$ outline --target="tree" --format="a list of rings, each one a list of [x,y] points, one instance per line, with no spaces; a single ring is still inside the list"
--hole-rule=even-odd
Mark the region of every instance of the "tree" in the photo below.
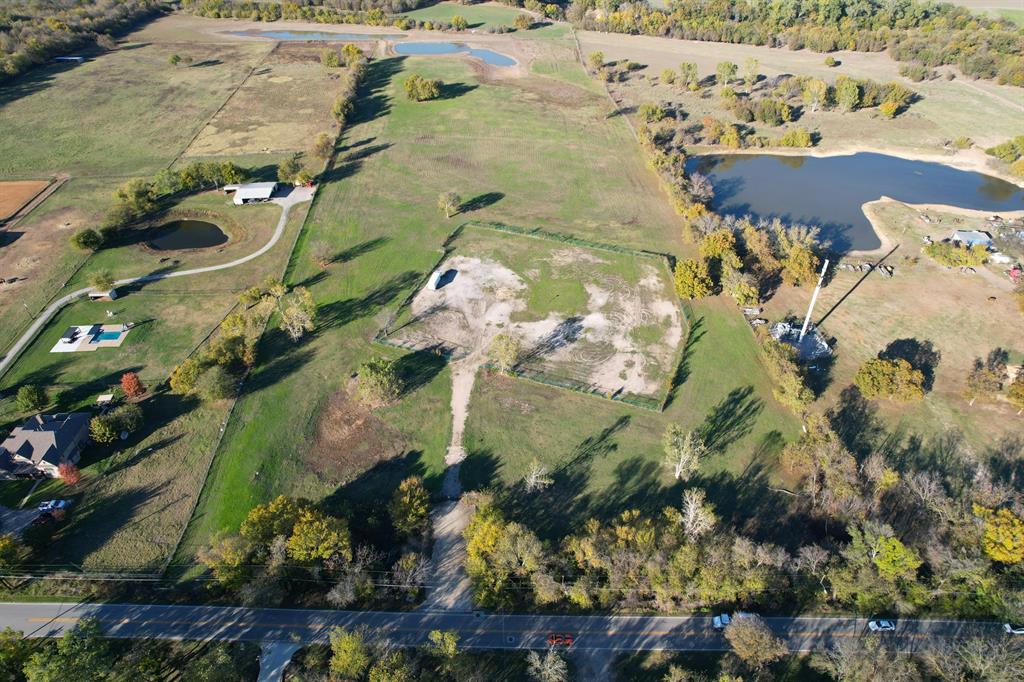
[[[711,294],[713,285],[706,260],[700,259],[687,259],[677,261],[674,274],[675,289],[678,296],[692,300],[702,298]]]
[[[600,69],[604,66],[604,52],[596,51],[589,54],[587,58],[588,64],[592,70],[596,71]]]
[[[258,546],[269,546],[275,537],[282,536],[290,536],[304,506],[291,498],[281,495],[265,504],[261,504],[251,509],[242,523],[240,529],[241,536]]]
[[[490,345],[488,353],[488,357],[491,363],[500,371],[504,373],[508,373],[512,371],[518,362],[522,351],[522,345],[519,339],[508,334],[503,333],[495,336]]]
[[[760,299],[756,281],[752,275],[727,267],[723,280],[723,289],[736,300],[737,305],[746,307],[757,305]]]
[[[117,679],[119,675],[116,668],[118,657],[114,656],[101,628],[96,618],[86,618],[81,620],[70,630],[65,632],[57,641],[55,647],[42,648],[31,655],[24,668],[25,677],[30,682],[98,682]]]
[[[973,512],[984,521],[982,542],[984,551],[992,561],[1010,565],[1021,563],[1024,559],[1024,522],[1009,509],[994,510],[978,505],[974,505]]]
[[[122,390],[127,397],[132,398],[138,398],[145,394],[145,388],[135,372],[130,371],[123,374],[120,381]]]
[[[828,86],[823,80],[812,78],[806,81],[802,95],[804,101],[810,108],[812,112],[816,112],[827,105],[829,91]]]
[[[418,678],[415,668],[406,655],[402,650],[392,650],[381,655],[373,664],[368,673],[368,682],[415,682]]]
[[[170,55],[168,59],[168,63],[173,66],[177,66],[183,60],[177,53]]]
[[[679,521],[684,534],[691,542],[695,542],[701,537],[714,528],[717,519],[712,504],[706,502],[706,494],[704,490],[697,488],[690,488],[685,491],[682,498],[682,505],[680,510]]]
[[[876,539],[873,549],[873,561],[881,577],[890,581],[895,581],[899,579],[912,580],[916,577],[917,570],[923,563],[914,550],[904,545],[899,539],[894,537],[881,536]]]
[[[748,88],[755,85],[759,76],[758,71],[759,63],[757,59],[753,57],[748,57],[744,63],[744,79]]]
[[[702,258],[709,261],[714,260],[722,267],[727,267],[737,269],[741,266],[741,262],[736,253],[736,242],[734,233],[730,229],[722,228],[708,233],[701,240],[699,246],[699,253]]]
[[[830,675],[832,679],[848,682],[875,682],[879,680],[890,682],[913,682],[921,678],[912,657],[907,653],[889,651],[883,640],[876,637],[863,637],[839,641],[825,652],[812,655],[811,660],[812,667]]]
[[[425,532],[429,523],[429,494],[425,487],[421,477],[413,476],[403,480],[393,494],[389,507],[389,512],[394,526],[397,532],[406,536]]]
[[[172,392],[182,395],[188,394],[195,390],[198,379],[201,373],[201,368],[198,362],[192,358],[188,358],[174,368],[169,379],[169,384]]]
[[[984,361],[980,358],[976,359],[967,378],[965,394],[972,406],[978,398],[991,399],[1001,388],[1006,376],[1006,352],[1001,349],[997,349],[989,353]]]
[[[320,133],[315,140],[312,149],[312,153],[318,158],[322,160],[326,160],[330,157],[334,150],[334,143],[331,137],[326,133]]]
[[[5,533],[0,536],[0,570],[10,570],[14,568],[19,564],[24,553],[24,547],[13,533]],[[0,665],[1,670],[3,665]]]
[[[914,369],[908,361],[902,358],[886,359],[874,358],[863,363],[854,377],[854,382],[863,395],[868,398],[886,398],[903,402],[918,401],[924,398],[924,373],[920,370]]]
[[[1013,382],[1010,386],[1007,392],[1007,400],[1018,410],[1017,415],[1024,413],[1024,370],[1018,369],[1016,376]]]
[[[438,200],[438,209],[445,214],[446,219],[450,219],[451,215],[459,209],[461,203],[461,199],[459,195],[453,191],[448,191],[440,193]]]
[[[6,682],[14,682],[24,679],[24,669],[34,647],[31,642],[24,637],[23,633],[14,630],[7,626],[0,634],[0,678]]]
[[[317,307],[311,293],[305,287],[296,287],[292,292],[291,296],[286,299],[282,299],[279,303],[281,319],[280,326],[293,341],[298,341],[307,332],[315,330],[315,319]]]
[[[413,73],[403,82],[408,99],[419,102],[435,99],[440,96],[441,81],[432,79],[427,79]]]
[[[805,129],[801,127],[792,129],[787,131],[779,138],[778,142],[779,146],[804,148],[813,146],[813,140],[809,132]]]
[[[454,663],[458,655],[458,634],[454,631],[443,631],[434,629],[428,635],[429,644],[428,650],[432,656],[440,659],[441,663],[440,667],[441,672],[448,673],[452,671]]]
[[[680,426],[676,424],[669,424],[663,436],[663,447],[665,454],[665,464],[672,472],[674,480],[687,481],[699,468],[701,459],[707,455],[707,448],[700,437],[692,431],[686,431]]]
[[[530,677],[538,682],[565,682],[569,679],[567,664],[554,649],[549,649],[543,656],[535,651],[529,651],[527,655],[527,667]]]
[[[782,640],[773,634],[763,619],[755,615],[746,615],[733,618],[724,631],[725,637],[736,654],[744,663],[755,670],[759,670],[786,655],[787,651],[785,644]]]
[[[324,48],[320,54],[320,61],[325,67],[332,68],[337,68],[341,66],[341,61],[337,52],[328,48]]]
[[[722,61],[716,67],[716,80],[719,85],[724,87],[735,77],[739,67],[735,63],[728,61]]]
[[[71,242],[73,246],[83,251],[95,251],[99,250],[103,243],[103,239],[99,232],[91,228],[85,228],[75,232],[71,239]]]
[[[181,669],[181,682],[236,682],[239,678],[239,663],[232,656],[228,643],[211,643],[203,654],[193,658]]]
[[[331,649],[330,670],[332,674],[342,679],[354,680],[360,678],[370,664],[370,652],[363,634],[357,631],[349,631],[336,626],[329,635]]]
[[[329,516],[317,510],[311,509],[303,509],[300,514],[287,543],[288,556],[297,561],[304,562],[325,561],[340,557],[350,560],[352,556],[349,529],[344,520]]]
[[[78,467],[73,463],[69,461],[65,461],[60,463],[58,467],[58,475],[67,486],[75,486],[81,481],[81,473]]]
[[[115,281],[109,270],[101,270],[92,273],[89,278],[89,282],[92,288],[98,292],[105,292],[109,291],[113,288]]]
[[[48,393],[43,387],[36,385],[24,385],[18,388],[15,400],[16,404],[21,411],[26,412],[35,412],[41,410],[51,403]]]
[[[817,277],[817,270],[819,263],[819,258],[808,246],[801,244],[793,244],[781,262],[782,266],[782,277],[784,282],[793,286],[809,286],[815,284]]]
[[[553,481],[549,474],[549,469],[536,458],[534,458],[531,463],[523,480],[526,492],[535,492],[543,489],[551,485]]]
[[[651,102],[646,102],[639,105],[637,112],[640,119],[646,123],[653,123],[662,120],[666,115],[665,110],[660,106]]]
[[[837,80],[835,88],[835,95],[836,103],[843,112],[848,112],[856,110],[860,106],[861,92],[861,87],[854,79],[846,78],[841,78]]]
[[[297,154],[291,156],[279,164],[277,170],[277,177],[279,182],[284,183],[293,183],[297,174],[302,170],[302,164]]]
[[[341,53],[346,66],[351,68],[352,67],[363,60],[364,58],[362,50],[356,45],[351,43],[349,43],[343,46]]]
[[[222,400],[232,397],[235,393],[236,379],[223,365],[214,365],[201,374],[196,381],[195,390],[203,400],[211,401]]]
[[[94,417],[90,421],[90,436],[93,441],[97,443],[104,444],[114,442],[118,436],[118,431],[114,422],[108,415],[99,415]]]
[[[357,390],[361,401],[371,406],[386,404],[396,399],[401,395],[402,383],[397,373],[394,362],[377,356],[361,366],[358,372]]]
[[[453,15],[450,21],[452,28],[456,31],[465,31],[468,27],[468,22],[463,16],[459,15]]]
[[[680,66],[680,81],[683,86],[690,89],[695,89],[697,86],[699,81],[698,68],[696,63],[690,62],[683,62]]]
[[[887,100],[881,103],[878,108],[880,113],[887,119],[891,119],[895,117],[899,111],[899,105],[895,102]]]

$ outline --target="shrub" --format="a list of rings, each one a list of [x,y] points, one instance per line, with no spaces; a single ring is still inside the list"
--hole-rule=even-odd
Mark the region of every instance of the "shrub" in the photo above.
[[[194,391],[201,371],[199,364],[195,359],[189,358],[173,369],[169,382],[172,392],[184,395]]]
[[[459,15],[454,15],[450,22],[452,29],[456,31],[465,31],[468,27],[468,22],[463,16]]]
[[[531,29],[533,25],[533,21],[530,15],[523,13],[518,13],[512,22],[515,29],[523,31]]]
[[[132,433],[138,430],[142,426],[144,419],[142,408],[136,404],[125,404],[118,407],[109,413],[109,417],[112,421],[114,427],[120,432],[125,432]]]
[[[919,64],[902,64],[899,69],[899,74],[915,82],[919,82],[936,78],[937,74],[934,70]]]
[[[235,379],[223,365],[214,365],[202,374],[196,382],[195,390],[203,399],[209,401],[226,399],[234,395],[235,387]]]
[[[115,280],[112,274],[107,270],[102,270],[92,273],[89,277],[89,283],[96,291],[103,292],[111,290],[114,286]]]
[[[77,248],[84,251],[96,251],[103,245],[103,237],[95,229],[89,228],[77,230],[71,238],[72,245]]]
[[[413,74],[404,81],[404,85],[407,97],[411,100],[419,102],[435,99],[439,97],[442,84],[441,80],[427,79],[415,74]]]
[[[826,66],[831,68],[837,66],[838,62],[833,56],[830,55],[825,57],[824,62]]]
[[[118,437],[118,432],[115,424],[109,415],[100,415],[90,419],[90,437],[95,443],[105,444],[113,442]]]
[[[971,138],[964,136],[956,138],[953,142],[953,146],[958,149],[962,150],[971,148],[975,144]]]
[[[813,146],[813,141],[809,132],[803,128],[796,128],[787,131],[779,138],[778,145],[786,147],[809,147]]]
[[[341,61],[338,53],[331,49],[325,47],[320,54],[320,61],[325,67],[332,68],[337,68],[341,66]]]
[[[638,114],[643,121],[647,123],[651,123],[662,120],[666,114],[664,109],[658,105],[651,103],[641,103],[638,108]]]
[[[899,106],[895,101],[884,101],[879,107],[879,111],[885,118],[890,119],[894,118],[898,112]]]
[[[120,382],[122,389],[126,396],[130,398],[137,398],[145,394],[145,389],[135,372],[127,372],[122,375]]]
[[[371,405],[385,404],[398,398],[401,392],[401,380],[396,371],[394,362],[378,357],[372,359],[360,367],[358,374],[358,390],[359,398],[365,403]]]
[[[979,244],[969,248],[962,244],[956,245],[950,242],[935,242],[924,247],[924,253],[941,264],[953,267],[975,267],[984,264],[988,257],[987,251],[984,246]]]
[[[50,403],[50,399],[46,391],[43,387],[34,385],[24,385],[19,388],[16,395],[16,403],[19,409],[23,411],[39,411]]]
[[[77,485],[81,479],[81,473],[79,468],[72,462],[65,461],[60,463],[58,467],[58,472],[59,476],[64,483],[69,486]]]
[[[1024,156],[1024,135],[1021,135],[993,147],[986,149],[986,153],[995,157],[1009,164]]]

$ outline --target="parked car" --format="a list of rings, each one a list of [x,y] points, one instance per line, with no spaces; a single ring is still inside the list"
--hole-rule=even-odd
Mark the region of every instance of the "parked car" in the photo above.
[[[890,620],[886,620],[872,620],[868,622],[868,628],[873,632],[889,632],[897,630],[894,622]]]
[[[547,641],[550,647],[560,646],[571,647],[574,642],[574,635],[570,633],[552,633],[548,635]]]
[[[1009,634],[1020,635],[1024,635],[1024,623],[1012,623],[1008,622],[1003,625],[1005,632]]]
[[[50,500],[40,503],[37,507],[37,511],[44,512],[48,512],[59,509],[67,509],[71,504],[71,502],[67,500]]]
[[[712,621],[714,629],[719,631],[724,630],[726,626],[728,626],[731,621],[730,615],[724,613],[723,614],[717,615],[713,617]]]

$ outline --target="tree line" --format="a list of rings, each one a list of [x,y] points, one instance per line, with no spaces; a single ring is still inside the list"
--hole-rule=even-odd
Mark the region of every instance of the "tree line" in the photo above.
[[[97,46],[104,49],[114,48],[113,35],[122,32],[143,19],[154,15],[161,11],[162,4],[156,0],[54,0],[44,3],[37,3],[24,0],[13,0],[0,6],[0,82],[13,78],[42,63],[75,50]]]
[[[682,39],[746,44],[830,52],[845,49],[874,52],[888,50],[894,59],[928,66],[955,65],[966,75],[1024,87],[1024,35],[1010,20],[986,18],[951,4],[899,0],[890,3],[879,0],[797,0],[748,2],[744,0],[675,0],[667,10],[655,9],[645,3],[620,2],[600,3],[595,0],[574,0],[565,13],[568,19],[583,28],[621,33],[653,35]]]

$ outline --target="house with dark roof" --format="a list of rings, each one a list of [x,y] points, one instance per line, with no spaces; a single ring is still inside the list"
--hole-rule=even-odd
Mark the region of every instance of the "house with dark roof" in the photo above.
[[[0,479],[47,477],[56,478],[59,474],[59,465],[65,462],[78,463],[82,447],[88,442],[91,414],[83,412],[50,415],[38,414],[27,420],[22,426],[14,428],[9,436],[0,445]]]

